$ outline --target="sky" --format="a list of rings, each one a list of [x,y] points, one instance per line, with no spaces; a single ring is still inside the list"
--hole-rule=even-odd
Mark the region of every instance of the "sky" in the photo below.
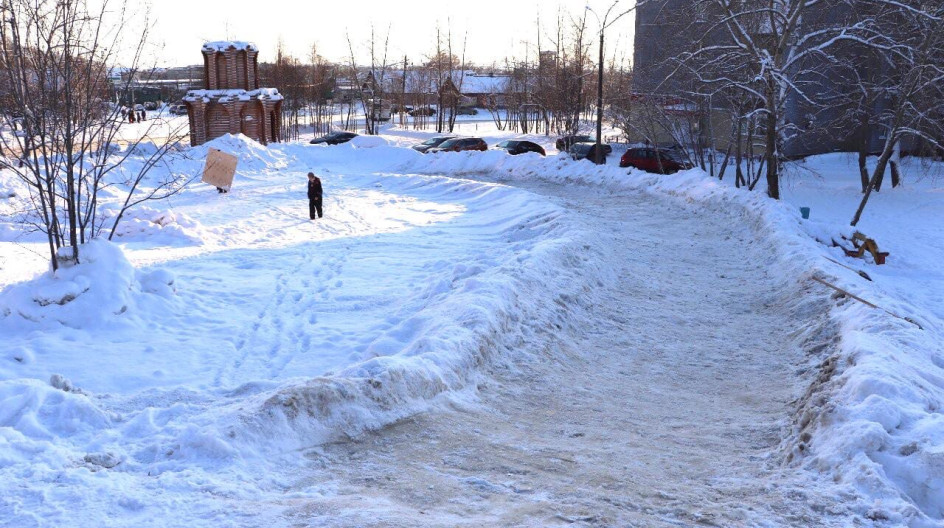
[[[487,65],[513,55],[533,54],[538,37],[536,22],[540,17],[544,29],[541,36],[543,47],[547,47],[559,12],[581,15],[588,4],[601,17],[615,0],[567,0],[538,2],[534,0],[477,0],[469,2],[446,1],[380,0],[331,1],[309,0],[305,2],[284,0],[209,2],[197,0],[154,0],[149,7],[154,24],[150,50],[160,66],[179,66],[202,63],[201,44],[206,41],[237,40],[254,42],[260,50],[260,61],[272,61],[279,39],[293,56],[306,59],[315,44],[319,54],[335,62],[347,62],[350,54],[347,35],[351,39],[359,64],[369,63],[369,45],[372,25],[375,33],[378,53],[382,53],[384,39],[389,29],[388,55],[401,62],[405,54],[412,63],[419,63],[434,50],[437,24],[444,33],[451,27],[454,53],[460,56],[463,38],[467,39],[465,57],[478,65]],[[606,54],[631,57],[634,17],[629,13],[606,30]],[[635,0],[618,0],[616,13],[634,6]],[[129,0],[139,15],[149,6],[142,0]],[[591,13],[588,18],[588,29],[596,35],[599,24]]]

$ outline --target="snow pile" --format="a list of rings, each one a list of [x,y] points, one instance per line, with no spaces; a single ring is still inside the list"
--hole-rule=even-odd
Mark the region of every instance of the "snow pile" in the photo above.
[[[183,169],[180,158],[196,160],[202,173],[203,164],[210,148],[214,148],[238,157],[236,172],[238,178],[246,177],[255,172],[264,172],[281,170],[287,168],[292,160],[290,155],[280,148],[269,148],[242,134],[227,134],[197,147],[191,149],[179,158],[170,159],[176,169]]]
[[[144,241],[171,246],[190,245],[203,245],[205,236],[201,224],[187,215],[173,210],[160,210],[144,206],[137,206],[125,212],[121,219],[115,232],[115,236],[122,242],[135,241]],[[114,214],[111,209],[107,211]]]
[[[142,293],[157,293],[167,298],[173,294],[174,277],[162,271],[139,274],[127,260],[118,246],[103,240],[94,240],[80,247],[80,263],[76,265],[65,265],[34,280],[12,285],[0,292],[0,328],[6,328],[5,332],[12,332],[14,328],[37,323],[40,328],[55,329],[60,325],[72,328],[90,329],[99,328],[134,310]]]
[[[886,216],[863,228],[899,245],[882,248],[893,252],[886,267],[869,266],[869,261],[848,258],[830,242],[853,233],[847,222],[860,195],[852,190],[853,203],[826,221],[816,221],[816,214],[826,216],[837,196],[824,191],[821,183],[802,196],[799,205],[813,205],[813,220],[801,220],[797,205],[769,200],[764,193],[737,190],[696,169],[665,176],[565,159],[515,156],[492,153],[448,153],[409,160],[402,169],[432,174],[455,168],[462,172],[499,174],[508,179],[539,179],[568,185],[581,184],[633,189],[678,197],[694,206],[732,215],[732,221],[748,222],[773,257],[767,269],[783,279],[784,301],[792,311],[828,311],[830,315],[797,335],[797,344],[807,350],[810,363],[799,367],[811,383],[798,404],[793,431],[783,446],[786,462],[831,474],[834,481],[847,483],[875,502],[859,513],[868,518],[915,526],[937,526],[944,518],[944,426],[941,410],[944,402],[944,282],[938,263],[944,254],[939,234],[926,233],[931,246],[922,244],[913,230],[936,229],[944,222],[944,199],[932,181],[918,195],[904,190]],[[876,310],[815,282],[815,276],[882,307]],[[849,174],[847,188],[857,185],[857,172],[826,167],[829,178]],[[867,268],[873,282],[827,258],[856,269]],[[928,254],[910,248],[934,249]],[[871,203],[870,215],[880,206]]]
[[[608,165],[599,166],[585,160],[575,161],[565,154],[543,157],[536,153],[528,153],[517,155],[509,155],[505,150],[490,150],[483,152],[442,152],[414,156],[399,168],[405,172],[462,174],[488,174],[499,179],[518,180],[536,179],[569,184],[575,183],[607,187],[615,189],[640,187],[643,182],[625,177],[627,169],[621,169],[616,166],[618,160],[613,156],[608,157]]]
[[[158,147],[152,141],[141,141],[141,142],[133,146],[130,154],[134,156],[146,159],[158,153]],[[112,148],[110,155],[118,153],[117,145]]]
[[[351,139],[349,143],[354,147],[361,148],[373,148],[385,146],[388,146],[388,142],[383,138],[378,136],[362,135],[358,135]]]

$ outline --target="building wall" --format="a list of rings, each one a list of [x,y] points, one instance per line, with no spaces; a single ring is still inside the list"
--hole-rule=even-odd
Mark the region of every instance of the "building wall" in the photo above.
[[[673,96],[686,94],[689,81],[682,77],[666,80],[674,65],[671,60],[684,51],[693,49],[699,40],[704,45],[723,43],[729,39],[723,31],[708,32],[709,24],[717,15],[710,12],[700,12],[694,8],[700,3],[695,0],[657,0],[643,4],[637,9],[634,48],[634,88],[635,93]],[[785,102],[784,120],[795,127],[795,131],[783,146],[783,154],[791,158],[839,150],[853,149],[846,127],[837,121],[842,113],[839,109],[814,107],[791,92]],[[798,84],[802,84],[806,93],[816,97],[839,94],[846,87],[823,57],[815,56],[802,68],[813,73],[807,78],[797,77]],[[837,21],[847,13],[830,1],[810,8],[802,20],[810,24],[824,24]],[[726,145],[730,140],[730,131],[720,127],[713,127],[716,145]],[[863,62],[862,68],[871,67]]]
[[[191,128],[191,145],[196,146],[226,134],[243,134],[263,144],[280,141],[281,135],[280,125],[281,101],[265,101],[255,98],[247,101],[242,100],[221,102],[217,100],[188,102],[188,116]]]
[[[259,88],[258,81],[258,52],[253,49],[238,49],[232,47],[223,51],[203,49],[204,59],[206,89],[213,90],[240,89],[249,91]]]

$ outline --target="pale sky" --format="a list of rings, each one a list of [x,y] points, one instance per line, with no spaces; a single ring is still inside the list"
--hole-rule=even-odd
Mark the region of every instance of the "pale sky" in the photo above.
[[[466,1],[364,0],[305,1],[271,0],[254,1],[236,0],[221,2],[201,0],[155,0],[150,4],[151,16],[156,22],[151,40],[159,66],[178,66],[202,63],[201,45],[204,41],[239,40],[254,42],[260,48],[260,61],[272,61],[280,37],[290,53],[306,61],[314,43],[321,55],[335,62],[347,62],[349,54],[346,33],[350,35],[360,64],[369,63],[368,52],[372,23],[376,34],[378,53],[382,53],[384,35],[390,30],[388,55],[400,63],[405,53],[412,62],[420,62],[434,50],[437,23],[444,33],[451,25],[454,53],[460,56],[463,38],[467,35],[466,58],[478,64],[486,65],[512,55],[523,56],[527,46],[532,55],[538,38],[536,23],[539,14],[543,25],[542,47],[546,49],[551,44],[546,38],[554,32],[559,9],[579,17],[588,5],[602,17],[614,0],[567,0],[538,2],[534,0],[470,0]],[[615,54],[631,58],[634,17],[629,13],[606,31],[607,61]],[[588,18],[588,27],[594,41],[591,51],[596,57],[597,19],[591,14]],[[636,0],[619,0],[615,12],[621,12],[631,7]],[[142,12],[146,3],[130,0]]]

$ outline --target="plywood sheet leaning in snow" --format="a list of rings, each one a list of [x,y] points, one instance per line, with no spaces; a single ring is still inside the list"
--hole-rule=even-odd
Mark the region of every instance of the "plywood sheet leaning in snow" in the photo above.
[[[232,186],[238,157],[210,147],[208,154],[202,177],[202,181],[216,187],[228,189]]]

